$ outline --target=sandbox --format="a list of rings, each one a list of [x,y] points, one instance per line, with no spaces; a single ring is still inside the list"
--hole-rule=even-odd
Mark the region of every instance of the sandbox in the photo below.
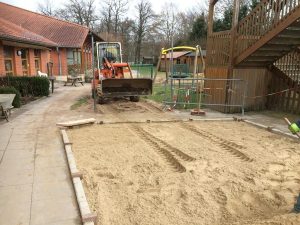
[[[300,190],[300,153],[299,142],[254,127],[242,122],[194,122],[121,124],[105,124],[68,130],[69,137],[73,143],[73,149],[78,168],[83,174],[83,182],[90,206],[98,215],[98,224],[105,225],[146,225],[159,224],[170,225],[205,224],[209,225],[228,224],[300,224],[300,217],[292,211]]]

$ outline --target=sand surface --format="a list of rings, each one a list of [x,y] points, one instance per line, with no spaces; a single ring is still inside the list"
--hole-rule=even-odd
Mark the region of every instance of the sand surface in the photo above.
[[[95,125],[69,130],[68,133],[72,142],[77,165],[84,175],[84,186],[91,208],[98,213],[98,224],[103,225],[184,225],[188,224],[209,225],[228,224],[275,225],[300,224],[300,216],[292,212],[295,202],[300,190],[300,150],[298,142],[261,130],[241,122],[195,122],[116,124]],[[110,110],[112,106],[101,106],[103,115],[111,121],[127,120],[129,118],[145,119],[145,117],[163,119],[165,115],[147,106],[137,104],[139,110],[130,112],[130,107],[123,110]]]

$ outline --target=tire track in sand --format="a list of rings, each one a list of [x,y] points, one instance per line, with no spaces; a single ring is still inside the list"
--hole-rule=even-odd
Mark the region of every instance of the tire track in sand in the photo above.
[[[143,130],[147,135],[158,143],[162,145],[163,147],[168,149],[175,154],[181,158],[182,160],[187,161],[195,161],[196,159],[183,152],[177,148],[172,146],[166,142],[154,136],[150,133],[144,130]]]
[[[165,148],[161,146],[160,145],[155,139],[151,138],[148,133],[143,130],[143,129],[136,125],[130,125],[131,129],[136,133],[146,142],[158,152],[167,162],[176,172],[180,172],[181,173],[186,172],[186,168],[175,158],[171,152],[170,152]]]
[[[252,159],[244,153],[239,150],[240,149],[245,149],[245,147],[241,145],[235,143],[231,141],[226,140],[222,138],[210,133],[207,131],[205,131],[198,129],[192,125],[183,123],[181,123],[181,126],[185,129],[190,131],[197,135],[205,138],[215,143],[223,149],[225,150],[234,156],[242,160],[243,161],[250,162],[255,161]]]

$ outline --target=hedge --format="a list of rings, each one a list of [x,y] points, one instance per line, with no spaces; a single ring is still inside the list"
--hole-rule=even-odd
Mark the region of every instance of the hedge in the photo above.
[[[20,92],[13,87],[0,87],[0,94],[16,94],[15,98],[14,99],[12,104],[15,108],[19,108],[21,105],[20,96]]]
[[[4,77],[0,77],[0,86],[8,86],[13,87],[20,92],[21,96],[25,97],[30,96],[48,96],[49,94],[49,89],[50,83],[47,77],[38,77],[18,76],[6,76]]]

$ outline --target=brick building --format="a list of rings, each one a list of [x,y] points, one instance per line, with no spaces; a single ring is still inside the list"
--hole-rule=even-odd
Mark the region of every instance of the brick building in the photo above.
[[[53,74],[56,76],[60,75],[62,76],[72,74],[82,74],[91,67],[91,35],[93,35],[96,41],[103,41],[100,37],[91,32],[87,27],[57,19],[56,18],[43,15],[0,2],[0,76],[9,75],[14,75],[23,76],[27,75],[32,76],[37,74],[37,71],[47,73],[47,66],[51,61]]]

